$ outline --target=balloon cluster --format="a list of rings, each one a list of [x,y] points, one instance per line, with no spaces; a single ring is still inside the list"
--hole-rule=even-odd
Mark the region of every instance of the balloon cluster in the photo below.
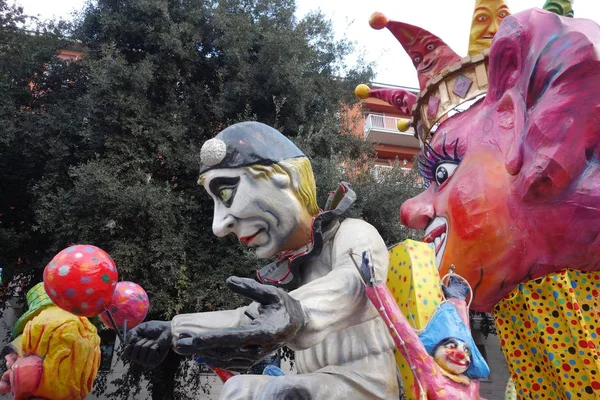
[[[73,245],[59,252],[44,269],[44,289],[55,305],[78,316],[89,317],[100,316],[101,321],[108,327],[120,331],[124,331],[137,325],[145,319],[149,309],[149,299],[144,289],[136,283],[130,282],[118,282],[118,273],[115,263],[107,253],[98,247],[90,245]]]

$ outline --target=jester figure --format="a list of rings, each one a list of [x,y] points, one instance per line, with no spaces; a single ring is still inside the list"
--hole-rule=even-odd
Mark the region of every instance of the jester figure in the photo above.
[[[16,323],[12,330],[12,334],[15,339],[4,350],[8,370],[0,378],[0,393],[12,395],[14,400],[83,400],[92,389],[100,363],[100,338],[94,325],[86,318],[76,316],[55,306],[44,290],[43,283],[39,283],[26,294],[28,310]]]
[[[438,86],[430,88],[429,104],[420,104],[413,122],[422,141],[421,169],[429,189],[401,206],[401,221],[410,228],[425,230],[425,240],[436,244],[437,261],[442,276],[454,264],[458,274],[467,279],[473,289],[472,309],[494,312],[501,342],[519,398],[595,398],[600,388],[600,363],[597,352],[600,341],[598,311],[600,284],[600,64],[599,57],[600,27],[593,21],[561,17],[546,11],[535,9],[504,18],[489,53],[489,74],[439,77],[444,84],[452,82],[455,89],[459,79],[472,85],[463,92],[451,91],[452,100],[467,94],[483,82],[489,85],[485,98],[477,101],[466,111],[451,116],[439,114],[433,97],[445,89]],[[473,70],[486,71],[483,62],[484,56],[473,60]]]
[[[273,128],[257,122],[244,122],[227,128],[202,146],[200,183],[214,201],[213,233],[218,236],[235,235],[241,243],[255,249],[257,256],[265,258],[277,255],[277,260],[261,269],[257,275],[264,284],[251,279],[232,277],[226,281],[230,289],[253,300],[251,305],[234,310],[178,315],[171,321],[153,321],[141,324],[130,332],[124,356],[148,367],[156,366],[164,359],[170,348],[183,355],[197,355],[214,367],[247,369],[283,345],[296,351],[297,376],[237,375],[226,381],[220,399],[398,399],[399,391],[393,352],[394,344],[383,322],[365,293],[364,286],[348,252],[371,251],[374,268],[380,276],[386,276],[389,262],[386,246],[375,228],[364,221],[342,217],[354,200],[354,193],[343,184],[322,211],[317,207],[315,182],[309,160],[294,144]]]

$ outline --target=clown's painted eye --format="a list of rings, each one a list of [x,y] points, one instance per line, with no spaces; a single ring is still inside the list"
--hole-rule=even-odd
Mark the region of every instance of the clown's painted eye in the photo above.
[[[508,13],[505,11],[504,11],[500,13],[499,16],[499,17],[503,19],[504,18],[508,16]]]
[[[234,199],[240,179],[239,177],[216,177],[210,181],[209,188],[213,195],[219,200],[227,207],[230,207]]]
[[[461,162],[461,158],[458,154],[458,138],[452,145],[446,146],[446,133],[442,132],[443,137],[441,149],[437,152],[429,143],[425,143],[421,153],[418,157],[418,165],[421,176],[425,179],[427,188],[430,183],[436,182],[438,186],[448,180]]]
[[[434,50],[435,46],[434,44],[430,44],[426,46],[426,48],[429,52],[430,51]]]
[[[457,168],[459,164],[448,162],[444,162],[439,164],[436,168],[434,177],[437,184],[441,185],[449,179],[453,174]]]
[[[448,342],[445,346],[446,348],[450,349],[454,349],[458,346],[457,345],[455,342],[451,341],[452,342]]]
[[[224,202],[228,202],[231,200],[233,193],[233,189],[231,188],[221,188],[219,191],[219,195],[220,199]]]
[[[417,56],[413,58],[413,62],[416,64],[418,64],[422,61],[422,57],[418,56]]]
[[[488,18],[484,15],[481,15],[477,17],[477,21],[481,22],[485,22],[487,19]]]

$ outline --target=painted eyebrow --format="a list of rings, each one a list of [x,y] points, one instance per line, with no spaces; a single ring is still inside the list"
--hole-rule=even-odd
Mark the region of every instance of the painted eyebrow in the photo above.
[[[240,182],[240,177],[216,177],[209,182],[209,188],[212,193],[216,196],[218,196],[219,189],[224,186],[235,186]]]

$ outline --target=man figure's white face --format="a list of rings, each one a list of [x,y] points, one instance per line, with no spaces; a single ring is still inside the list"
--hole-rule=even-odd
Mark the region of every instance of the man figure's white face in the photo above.
[[[254,247],[258,258],[268,258],[285,249],[286,243],[290,237],[299,227],[302,209],[301,205],[291,189],[291,183],[288,175],[276,174],[267,179],[255,178],[244,168],[208,170],[204,175],[203,185],[205,189],[213,199],[214,203],[213,231],[216,236],[222,237],[232,233],[236,235],[240,242],[250,247]]]

